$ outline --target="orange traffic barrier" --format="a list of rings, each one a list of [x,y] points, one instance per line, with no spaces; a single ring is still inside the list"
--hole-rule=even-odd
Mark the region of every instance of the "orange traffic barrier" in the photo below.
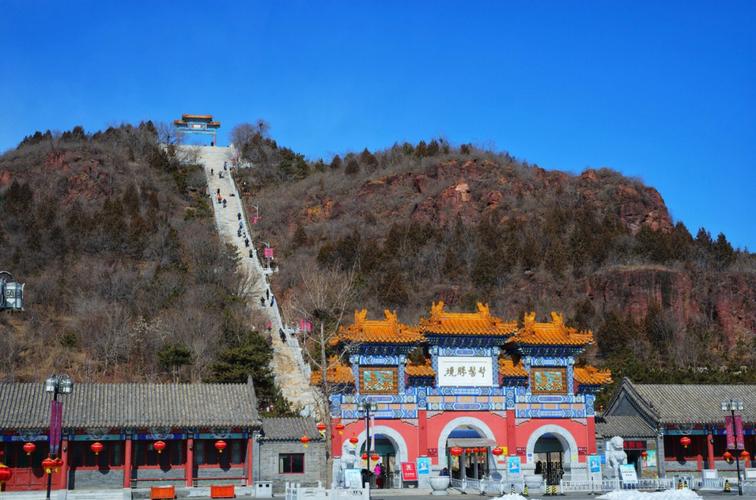
[[[172,500],[176,498],[175,490],[175,486],[152,486],[150,492],[150,500],[157,500],[170,499]]]
[[[212,499],[219,498],[236,498],[234,485],[210,485],[210,495]]]

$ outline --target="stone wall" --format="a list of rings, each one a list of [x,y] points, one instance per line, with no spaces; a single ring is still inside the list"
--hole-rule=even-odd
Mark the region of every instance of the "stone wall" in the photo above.
[[[303,485],[315,485],[319,480],[325,484],[327,467],[325,443],[321,441],[312,441],[306,449],[299,441],[271,441],[261,440],[259,457],[255,458],[254,467],[259,467],[261,480],[273,482],[274,492],[282,492],[286,482],[299,483]],[[304,474],[287,474],[279,473],[279,454],[286,453],[304,453]]]
[[[176,465],[168,469],[156,468],[136,468],[132,472],[132,477],[137,481],[132,481],[132,485],[135,485],[141,488],[148,488],[154,485],[166,486],[171,485],[178,487],[185,486],[185,471],[183,465]],[[145,479],[153,479],[148,481],[139,481]]]
[[[223,468],[216,466],[209,468],[203,467],[199,469],[196,465],[193,475],[195,479],[195,485],[202,487],[208,487],[215,484],[219,485],[230,484],[239,485],[243,483],[243,479],[238,479],[244,476],[245,471],[243,465],[235,465],[231,467]],[[206,478],[213,478],[211,481]],[[237,478],[235,479],[228,479],[230,478]]]
[[[99,468],[101,469],[88,469],[82,470],[70,469],[68,477],[68,489],[84,490],[95,489],[115,489],[123,487],[123,469]]]

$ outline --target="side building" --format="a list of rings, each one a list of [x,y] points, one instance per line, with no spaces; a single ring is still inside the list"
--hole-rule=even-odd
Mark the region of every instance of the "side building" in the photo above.
[[[262,431],[253,384],[243,384],[76,384],[71,394],[61,395],[62,420],[59,470],[52,475],[53,489],[146,488],[153,485],[173,485],[181,488],[214,484],[250,485],[252,480],[253,437]],[[48,438],[52,395],[45,391],[43,383],[0,383],[0,462],[11,468],[13,475],[4,487],[6,491],[42,490],[46,488],[47,477],[41,463],[50,453]]]
[[[740,462],[741,470],[752,465],[752,454],[756,452],[756,385],[646,384],[635,384],[625,377],[597,423],[598,440],[606,440],[617,434],[625,439],[625,448],[629,462],[635,464],[638,472],[644,476],[661,477],[680,475],[701,476],[704,469],[716,469],[722,476],[735,476],[736,465],[733,453],[728,452],[725,419],[731,413],[722,411],[721,402],[732,399],[744,402],[743,411],[737,413],[742,416],[745,451]]]
[[[358,457],[367,453],[381,463],[379,486],[401,485],[400,463],[429,463],[434,475],[447,468],[454,478],[504,475],[513,458],[525,475],[543,475],[551,484],[563,477],[586,477],[586,457],[596,453],[594,414],[595,393],[612,379],[609,372],[575,364],[578,356],[593,340],[591,333],[566,326],[561,315],[552,312],[550,322],[536,322],[535,313],[525,315],[522,327],[494,316],[486,305],[478,304],[476,312],[448,312],[441,301],[415,326],[402,325],[394,312],[386,311],[382,320],[369,320],[365,310],[355,312],[354,323],[340,330],[337,341],[346,347],[349,363],[333,358],[327,370],[327,381],[335,388],[330,397],[333,457],[348,453],[351,441],[355,443]],[[371,405],[371,444],[367,450],[366,407]],[[319,385],[322,374],[315,372],[311,382]]]
[[[318,430],[314,418],[289,417],[262,418],[263,432],[258,442],[259,450],[254,466],[255,480],[272,481],[275,494],[284,491],[285,482],[297,483],[303,486],[315,486],[319,481],[325,484],[326,480],[327,467],[325,439]],[[309,441],[306,446],[301,442],[304,435]]]

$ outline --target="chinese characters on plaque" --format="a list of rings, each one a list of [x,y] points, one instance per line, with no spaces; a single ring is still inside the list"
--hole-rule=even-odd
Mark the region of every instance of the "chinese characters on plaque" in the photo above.
[[[493,385],[492,357],[438,357],[438,372],[439,386],[466,387],[487,387]]]

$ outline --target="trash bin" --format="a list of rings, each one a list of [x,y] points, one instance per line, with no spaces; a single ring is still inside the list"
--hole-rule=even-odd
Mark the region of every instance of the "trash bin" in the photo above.
[[[272,498],[273,496],[272,482],[268,481],[260,481],[255,483],[255,497],[260,498]]]

